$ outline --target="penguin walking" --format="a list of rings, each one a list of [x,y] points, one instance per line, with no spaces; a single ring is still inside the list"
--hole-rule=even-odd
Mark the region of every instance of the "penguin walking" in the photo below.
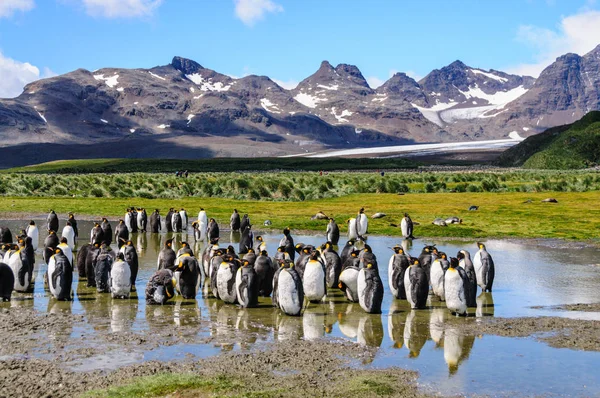
[[[47,217],[47,229],[50,230],[57,232],[59,227],[59,220],[57,215],[54,210],[50,210],[50,212]]]
[[[72,251],[75,249],[75,233],[70,222],[71,221],[67,221],[65,227],[63,228],[61,237],[67,239],[67,243],[69,247]]]
[[[162,230],[161,224],[161,220],[160,213],[159,209],[155,209],[153,213],[150,216],[150,232],[153,233],[158,233]]]
[[[101,244],[105,241],[104,236],[104,232],[98,222],[96,222],[90,233],[90,243],[93,244]]]
[[[248,252],[248,249],[252,248],[252,244],[254,236],[251,230],[251,225],[244,225],[241,235],[239,245],[239,252],[240,254],[244,254]]]
[[[294,261],[295,259],[295,253],[296,255],[294,248],[295,248],[294,241],[293,237],[291,236],[291,232],[289,227],[286,227],[283,231],[284,236],[280,241],[279,246],[283,246],[285,251],[289,254],[291,260]]]
[[[147,214],[145,208],[141,208],[139,209],[138,210],[137,217],[136,221],[138,229],[141,232],[146,232],[147,228],[148,219]]]
[[[18,292],[25,292],[29,291],[32,276],[30,263],[23,249],[20,249],[8,251],[4,259],[5,263],[11,268],[14,275],[14,282],[13,289]]]
[[[479,249],[474,256],[473,263],[476,273],[477,282],[483,292],[491,292],[495,274],[495,266],[491,255],[487,252],[486,247],[483,243],[477,242]]]
[[[349,266],[341,272],[339,279],[339,287],[344,293],[347,299],[352,302],[359,302],[358,289],[358,278],[359,270],[358,266]]]
[[[447,308],[454,314],[459,315],[466,315],[467,313],[466,286],[469,282],[468,278],[464,270],[459,265],[458,258],[451,258],[448,270],[446,272],[444,277],[445,293],[445,299]]]
[[[151,277],[147,284],[145,293],[146,299],[146,303],[150,305],[163,305],[174,296],[176,282],[173,273],[170,269],[160,269]]]
[[[209,240],[209,241],[220,238],[219,237],[219,228],[218,224],[214,218],[210,218],[208,225],[207,232],[207,236]]]
[[[359,300],[359,304],[365,312],[373,314],[381,314],[381,307],[383,299],[384,289],[378,270],[369,262],[364,268],[360,269],[357,279],[357,291]]]
[[[235,285],[236,274],[240,265],[238,259],[233,259],[230,257],[222,262],[219,267],[216,278],[218,294],[220,299],[226,303],[233,304],[237,303],[237,295]]]
[[[404,213],[404,216],[401,221],[401,232],[403,237],[407,239],[414,239],[413,232],[413,224],[412,220],[408,214],[409,213]]]
[[[459,261],[459,266],[464,269],[468,279],[469,283],[465,287],[465,292],[467,304],[467,307],[472,308],[477,308],[477,281],[475,269],[471,259],[470,253],[465,250],[460,250],[457,254],[457,258]]]
[[[196,297],[201,286],[201,271],[197,259],[188,253],[184,253],[176,260],[177,266],[174,273],[176,284],[176,289],[181,296],[186,299],[193,299]]]
[[[412,309],[425,309],[429,290],[429,286],[426,272],[422,267],[418,259],[413,259],[413,263],[409,267],[405,273],[404,283],[406,292],[407,300],[411,306]]]
[[[77,241],[77,239],[79,236],[78,224],[73,212],[69,212],[68,217],[68,221],[70,222],[75,234],[75,241]]]
[[[132,288],[131,280],[132,280],[130,265],[125,260],[123,253],[119,252],[115,261],[112,265],[110,272],[110,290],[112,298],[128,299]]]
[[[318,303],[325,297],[327,292],[325,271],[318,252],[315,250],[310,254],[305,266],[302,279],[304,295],[311,303]]]
[[[165,228],[167,232],[173,232],[172,221],[174,210],[173,208],[170,208],[165,217]]]
[[[100,244],[95,244],[89,246],[87,256],[85,260],[85,272],[87,280],[87,287],[96,287],[95,276],[95,268],[97,259],[100,254]]]
[[[339,276],[342,270],[342,266],[341,259],[337,252],[333,248],[333,243],[328,241],[323,245],[322,250],[322,255],[323,262],[325,266],[326,280],[326,286],[329,288],[333,288],[337,286],[339,281]]]
[[[172,215],[172,220],[171,218],[172,226],[172,231],[176,233],[178,233],[182,232],[182,220],[181,216],[178,212],[174,212]]]
[[[327,239],[332,245],[337,246],[339,241],[340,234],[339,227],[333,218],[330,217],[329,220],[326,231],[326,235]]]
[[[115,240],[119,248],[121,248],[125,242],[129,240],[129,230],[125,224],[124,220],[120,219],[118,224],[115,229]]]
[[[106,293],[110,292],[110,282],[109,280],[114,259],[109,246],[102,244],[100,249],[100,253],[97,258],[95,266],[95,276],[96,288],[98,293]]]
[[[237,209],[234,209],[232,214],[230,217],[230,225],[232,232],[236,232],[240,231],[241,223],[241,219]]]
[[[406,292],[404,282],[405,274],[410,265],[410,257],[405,254],[404,250],[401,246],[397,245],[393,247],[394,254],[390,258],[388,269],[388,283],[393,296],[397,299],[406,299]]]
[[[368,232],[368,218],[366,214],[364,212],[364,208],[361,208],[357,216],[356,220],[357,228],[357,232],[359,237],[364,237]]]
[[[32,242],[32,246],[35,252],[38,248],[39,244],[39,232],[38,228],[33,220],[32,219],[26,229],[26,234],[31,238]]]
[[[356,218],[351,218],[347,220],[348,228],[348,240],[353,241],[355,241],[359,239],[359,237]]]
[[[112,227],[110,223],[106,217],[103,217],[100,226],[103,232],[103,238],[105,242],[109,245],[112,244],[113,238],[113,232]]]
[[[303,282],[294,268],[293,264],[289,262],[289,265],[280,268],[277,283],[277,302],[280,309],[286,314],[290,316],[298,316],[301,314],[304,302]]]
[[[268,297],[271,295],[273,288],[273,279],[275,270],[274,268],[272,259],[268,255],[267,251],[263,250],[258,255],[254,264],[254,268],[256,275],[258,290],[258,295],[262,297]]]
[[[67,257],[63,254],[62,250],[57,248],[54,255],[49,259],[48,268],[48,283],[51,294],[58,300],[63,301],[71,301],[71,288],[73,276],[73,268]]]
[[[242,266],[238,268],[235,281],[236,293],[238,302],[242,308],[250,308],[258,306],[258,279],[255,271],[252,265],[246,260],[242,260]]]
[[[182,228],[184,231],[187,230],[188,226],[188,216],[187,211],[183,208],[180,209],[182,210],[178,211],[182,221]]]
[[[0,299],[5,302],[10,301],[15,281],[14,274],[12,270],[6,263],[0,262]]]
[[[445,301],[445,274],[448,269],[449,264],[446,253],[440,252],[438,254],[439,257],[435,259],[432,263],[430,270],[430,282],[434,295],[438,297],[441,301]]]
[[[123,259],[128,265],[130,269],[130,285],[131,291],[136,291],[136,281],[139,269],[139,260],[137,252],[131,240],[128,240],[120,249],[120,253],[123,254]]]
[[[157,261],[157,270],[166,269],[170,269],[172,272],[175,268],[176,254],[172,248],[173,238],[166,241],[164,246],[159,253]]]

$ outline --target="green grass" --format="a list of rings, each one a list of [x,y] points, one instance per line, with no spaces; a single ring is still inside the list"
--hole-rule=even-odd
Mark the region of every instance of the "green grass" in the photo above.
[[[521,143],[507,150],[497,159],[496,164],[503,166],[520,166],[531,169],[580,169],[597,165],[600,161],[600,112],[594,111],[589,113],[580,120],[570,125],[560,126],[550,129],[542,133],[528,138]]]
[[[415,237],[428,237],[488,238],[493,237],[586,239],[595,239],[600,226],[600,212],[595,210],[600,199],[600,191],[586,192],[562,192],[542,193],[512,192],[443,193],[375,194],[354,194],[341,197],[299,202],[295,201],[275,202],[227,199],[217,198],[187,198],[175,200],[132,198],[128,199],[112,198],[32,198],[0,197],[0,208],[7,212],[28,213],[43,215],[51,208],[62,214],[72,211],[80,215],[106,216],[113,217],[123,216],[125,208],[133,206],[144,207],[150,210],[158,207],[164,215],[169,207],[186,208],[193,219],[201,206],[219,222],[226,225],[233,208],[237,208],[241,213],[248,213],[257,229],[263,229],[262,223],[268,219],[272,221],[271,229],[280,230],[287,226],[295,230],[326,231],[326,221],[309,220],[318,210],[334,217],[344,233],[346,229],[345,220],[356,215],[359,208],[364,207],[369,216],[377,212],[387,213],[386,218],[370,220],[369,228],[370,234],[400,236],[399,229],[392,227],[390,223],[398,224],[404,212],[408,212],[413,220],[422,224],[415,226]],[[464,224],[440,227],[430,224],[435,217],[457,216],[464,219]],[[558,199],[558,204],[542,203],[541,199],[552,197]],[[470,205],[480,205],[479,211],[467,211]]]
[[[2,170],[1,173],[48,173],[65,174],[153,172],[174,173],[178,170],[187,170],[191,172],[221,172],[286,170],[293,171],[310,171],[397,169],[414,168],[418,164],[410,160],[401,158],[387,159],[371,159],[367,158],[353,159],[339,158],[321,159],[298,158],[219,158],[194,160],[164,159],[86,159],[53,161],[41,164]]]

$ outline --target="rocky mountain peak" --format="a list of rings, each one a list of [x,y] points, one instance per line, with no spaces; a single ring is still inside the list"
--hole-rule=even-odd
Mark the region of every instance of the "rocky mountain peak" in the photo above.
[[[199,71],[204,69],[200,64],[192,60],[183,57],[175,56],[172,60],[171,65],[176,69],[180,71],[186,75],[191,75],[199,72]]]
[[[353,65],[343,64],[339,64],[335,69],[338,75],[339,75],[343,78],[351,80],[354,83],[360,86],[369,87],[367,82],[361,72],[357,67]]]

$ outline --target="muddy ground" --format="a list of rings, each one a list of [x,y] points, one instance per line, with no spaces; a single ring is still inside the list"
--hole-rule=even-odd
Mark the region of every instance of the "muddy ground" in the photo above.
[[[210,334],[203,335],[201,331],[211,327],[208,322],[179,327],[176,333],[167,330],[162,332],[126,331],[114,333],[109,329],[95,328],[92,339],[85,333],[78,334],[73,325],[83,322],[83,316],[66,313],[40,313],[30,308],[5,308],[0,311],[0,335],[3,341],[0,345],[0,396],[76,396],[87,391],[123,383],[132,378],[163,373],[189,373],[211,378],[227,376],[244,387],[244,391],[269,392],[268,396],[296,396],[299,390],[306,396],[373,395],[401,396],[427,396],[417,387],[417,373],[400,369],[375,370],[363,367],[374,356],[377,349],[335,339],[312,341],[294,340],[270,343],[244,352],[226,352],[201,360],[187,359],[176,361],[152,361],[121,367],[116,370],[84,372],[71,370],[74,363],[82,363],[100,352],[117,357],[123,353],[149,350],[180,343],[211,344]],[[554,317],[524,318],[470,318],[466,320],[449,317],[446,322],[463,328],[464,332],[477,335],[486,334],[510,337],[534,337],[554,347],[594,351],[600,351],[600,321],[578,320]]]

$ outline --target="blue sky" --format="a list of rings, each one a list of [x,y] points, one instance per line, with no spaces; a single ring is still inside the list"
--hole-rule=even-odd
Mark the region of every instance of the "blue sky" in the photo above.
[[[253,74],[266,75],[291,85],[315,72],[322,60],[328,60],[333,64],[348,63],[357,65],[373,85],[380,84],[396,71],[406,72],[418,78],[457,59],[471,66],[487,69],[491,68],[535,75],[558,55],[569,51],[585,53],[600,43],[600,7],[591,0],[435,0],[427,1],[389,0],[19,0],[0,0],[0,81],[0,96],[14,95],[19,86],[35,78],[64,73],[81,67],[92,70],[104,67],[148,67],[167,64],[175,54],[194,59],[204,66],[234,76]]]

